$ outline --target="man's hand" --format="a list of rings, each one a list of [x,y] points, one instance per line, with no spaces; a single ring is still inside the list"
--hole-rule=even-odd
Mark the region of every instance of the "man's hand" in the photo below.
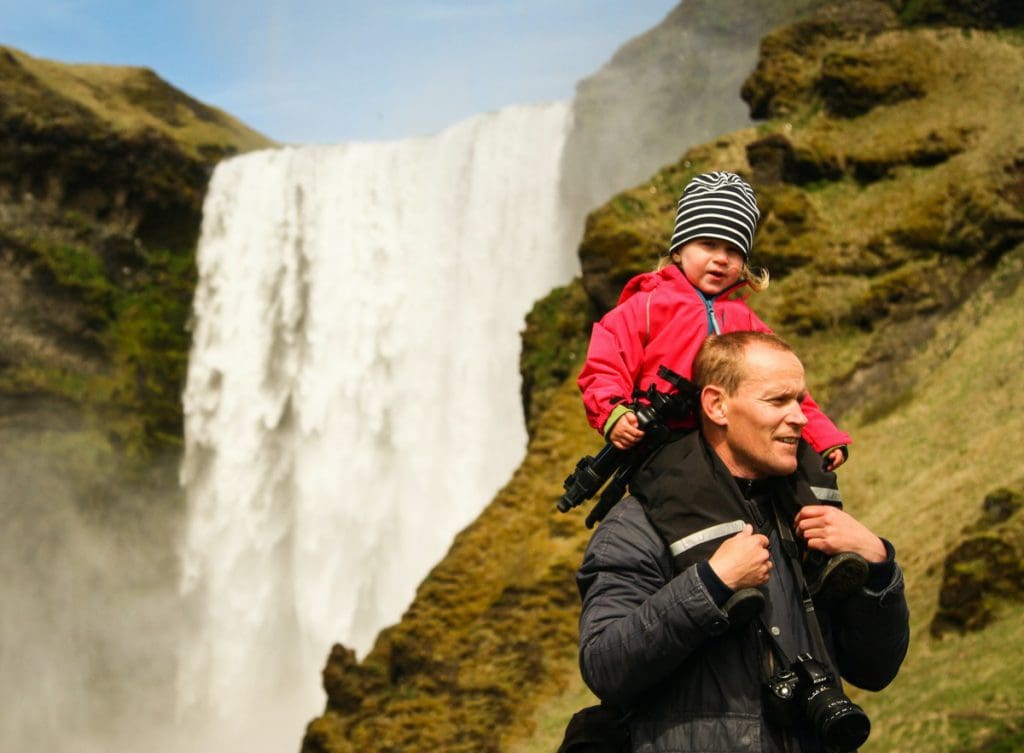
[[[797,532],[806,542],[809,548],[831,555],[846,551],[855,552],[870,562],[883,562],[888,555],[880,538],[846,512],[836,507],[824,505],[809,505],[800,509],[795,518],[795,527]]]
[[[644,431],[640,429],[637,417],[634,412],[630,411],[623,414],[615,423],[609,435],[609,439],[614,446],[621,450],[625,450],[629,449],[638,443],[644,437]]]
[[[709,564],[725,585],[734,590],[762,585],[767,582],[772,565],[769,554],[769,542],[767,537],[761,534],[755,534],[751,525],[747,524],[744,530],[725,540],[708,560]]]

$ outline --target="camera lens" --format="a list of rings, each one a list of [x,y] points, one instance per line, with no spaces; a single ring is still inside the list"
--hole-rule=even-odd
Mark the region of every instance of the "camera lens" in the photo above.
[[[842,691],[834,687],[829,687],[807,698],[805,708],[807,717],[818,731],[827,750],[839,752],[854,751],[866,741],[870,732],[870,720],[860,707],[849,700]]]

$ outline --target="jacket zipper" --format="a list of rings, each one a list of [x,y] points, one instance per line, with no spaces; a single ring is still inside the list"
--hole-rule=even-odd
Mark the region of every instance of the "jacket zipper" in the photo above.
[[[720,328],[716,316],[713,304],[713,300],[705,296],[703,292],[698,289],[697,290],[704,305],[708,322],[708,335],[713,334],[717,335],[721,334]]]

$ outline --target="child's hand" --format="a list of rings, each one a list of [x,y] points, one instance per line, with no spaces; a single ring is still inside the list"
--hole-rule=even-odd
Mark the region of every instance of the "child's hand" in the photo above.
[[[638,420],[635,413],[631,411],[625,413],[617,420],[609,434],[609,439],[614,446],[621,450],[625,450],[629,449],[635,445],[643,438],[644,434],[643,430],[639,428]]]
[[[837,447],[827,453],[824,457],[826,461],[826,470],[830,471],[834,471],[842,465],[846,461],[846,456],[842,449]]]

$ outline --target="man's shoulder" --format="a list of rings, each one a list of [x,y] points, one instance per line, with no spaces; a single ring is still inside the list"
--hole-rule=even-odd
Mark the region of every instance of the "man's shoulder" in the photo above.
[[[697,460],[695,455],[698,451],[703,452],[703,447],[699,430],[695,429],[686,431],[664,443],[653,452],[643,464],[643,468],[663,468],[677,465],[683,462]]]
[[[691,483],[695,476],[704,477],[708,462],[698,430],[693,430],[664,444],[653,452],[636,471],[630,483],[630,492],[644,500],[650,501],[660,496],[662,490],[666,485],[673,487],[684,481]]]
[[[609,524],[634,526],[646,521],[646,517],[641,503],[634,495],[627,495],[612,507],[601,522],[601,527]]]
[[[605,555],[611,550],[634,549],[660,553],[664,550],[664,545],[648,517],[640,500],[632,495],[628,495],[614,505],[598,526],[591,540],[590,549],[600,556]]]

